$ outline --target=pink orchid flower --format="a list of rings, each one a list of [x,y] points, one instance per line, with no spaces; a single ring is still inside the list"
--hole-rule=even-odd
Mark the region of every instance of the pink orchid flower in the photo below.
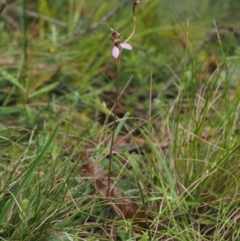
[[[121,48],[125,49],[132,50],[132,46],[131,45],[126,43],[122,43],[119,39],[120,35],[118,36],[117,32],[113,31],[112,34],[112,39],[114,43],[114,46],[112,50],[112,56],[116,59],[118,59],[120,54],[120,51],[118,47],[120,44]]]

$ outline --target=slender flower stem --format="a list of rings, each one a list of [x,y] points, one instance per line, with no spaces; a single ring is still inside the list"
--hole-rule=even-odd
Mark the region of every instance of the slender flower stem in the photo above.
[[[112,167],[113,151],[114,142],[115,138],[115,134],[117,119],[117,112],[119,99],[120,75],[120,57],[121,57],[120,55],[116,62],[117,64],[117,73],[116,88],[116,92],[114,104],[113,109],[113,115],[114,115],[113,119],[112,132],[111,139],[109,156],[108,171],[107,190],[107,191],[106,197],[109,203],[110,196],[112,187],[111,184],[111,171]],[[103,227],[105,227],[107,214],[107,208],[105,208],[103,222]]]
[[[136,4],[133,3],[132,8],[133,22],[133,28],[132,32],[125,42],[126,42],[130,39],[131,39],[135,32],[136,28],[136,16],[135,12]]]
[[[119,93],[120,77],[120,56],[117,61],[117,77],[116,88],[116,92],[114,104],[113,111],[114,116],[113,123],[112,132],[110,148],[109,158],[108,175],[108,182],[107,197],[110,197],[111,187],[111,177],[110,177],[112,162],[113,152],[113,148],[115,136],[116,125],[117,117],[117,113],[119,97]]]
[[[120,39],[119,41],[120,34],[119,34],[111,28],[105,23],[112,31],[112,39],[114,43],[114,46],[112,52],[113,57],[117,60],[116,65],[117,63],[117,72],[116,89],[115,102],[114,100],[113,113],[114,117],[113,120],[112,131],[110,147],[109,156],[108,173],[107,186],[107,190],[106,197],[109,203],[109,200],[111,196],[111,189],[113,188],[111,185],[111,174],[113,155],[113,148],[114,144],[115,136],[117,121],[117,114],[119,98],[120,80],[120,70],[121,60],[120,62],[121,56],[121,52],[118,48],[118,44],[119,45],[123,48],[130,50],[132,50],[132,46],[126,43],[130,38],[131,39],[135,32],[136,28],[136,17],[135,10],[136,6],[141,5],[140,1],[136,0],[133,0],[132,10],[133,20],[133,28],[132,32],[125,42],[125,43],[121,43]],[[104,214],[103,223],[103,227],[105,227],[107,214],[107,209],[106,207]]]
[[[125,42],[126,42],[133,37],[134,34],[136,29],[136,11],[135,13],[136,6],[138,6],[147,2],[149,1],[145,1],[141,2],[137,0],[133,0],[132,8],[133,22],[133,28],[132,32]]]

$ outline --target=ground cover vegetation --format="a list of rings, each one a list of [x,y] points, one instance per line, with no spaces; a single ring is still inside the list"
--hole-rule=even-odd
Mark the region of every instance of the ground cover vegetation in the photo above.
[[[0,4],[0,156],[0,240],[9,241],[25,240],[68,241],[87,240],[165,240],[174,241],[195,240],[212,241],[239,240],[240,232],[240,131],[239,119],[240,107],[240,29],[239,0],[201,1],[150,0],[146,1],[86,0],[4,0]]]

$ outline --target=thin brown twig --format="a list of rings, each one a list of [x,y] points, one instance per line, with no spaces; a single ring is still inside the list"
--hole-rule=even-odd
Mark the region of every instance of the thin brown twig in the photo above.
[[[2,13],[2,12],[6,6],[6,5],[5,1],[1,3],[0,6],[0,13]]]
[[[6,6],[16,1],[17,0],[5,0],[1,2],[0,5],[0,14],[1,14],[3,10],[4,10]]]
[[[4,17],[7,23],[8,22],[10,24],[13,29],[18,30],[21,28],[20,23],[19,21],[16,21],[16,19],[12,17],[12,16],[7,13],[6,12]]]

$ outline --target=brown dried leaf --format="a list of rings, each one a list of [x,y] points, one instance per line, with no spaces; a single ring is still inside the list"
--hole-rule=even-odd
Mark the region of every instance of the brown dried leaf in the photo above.
[[[146,226],[145,213],[141,211],[139,207],[133,199],[127,198],[122,190],[116,186],[112,179],[110,182],[110,187],[109,198],[108,195],[108,177],[104,171],[99,167],[95,163],[89,162],[82,166],[80,171],[80,175],[85,178],[91,180],[92,183],[97,193],[104,199],[108,199],[108,204],[118,216],[124,219],[132,219],[136,220],[138,224],[142,226]]]

